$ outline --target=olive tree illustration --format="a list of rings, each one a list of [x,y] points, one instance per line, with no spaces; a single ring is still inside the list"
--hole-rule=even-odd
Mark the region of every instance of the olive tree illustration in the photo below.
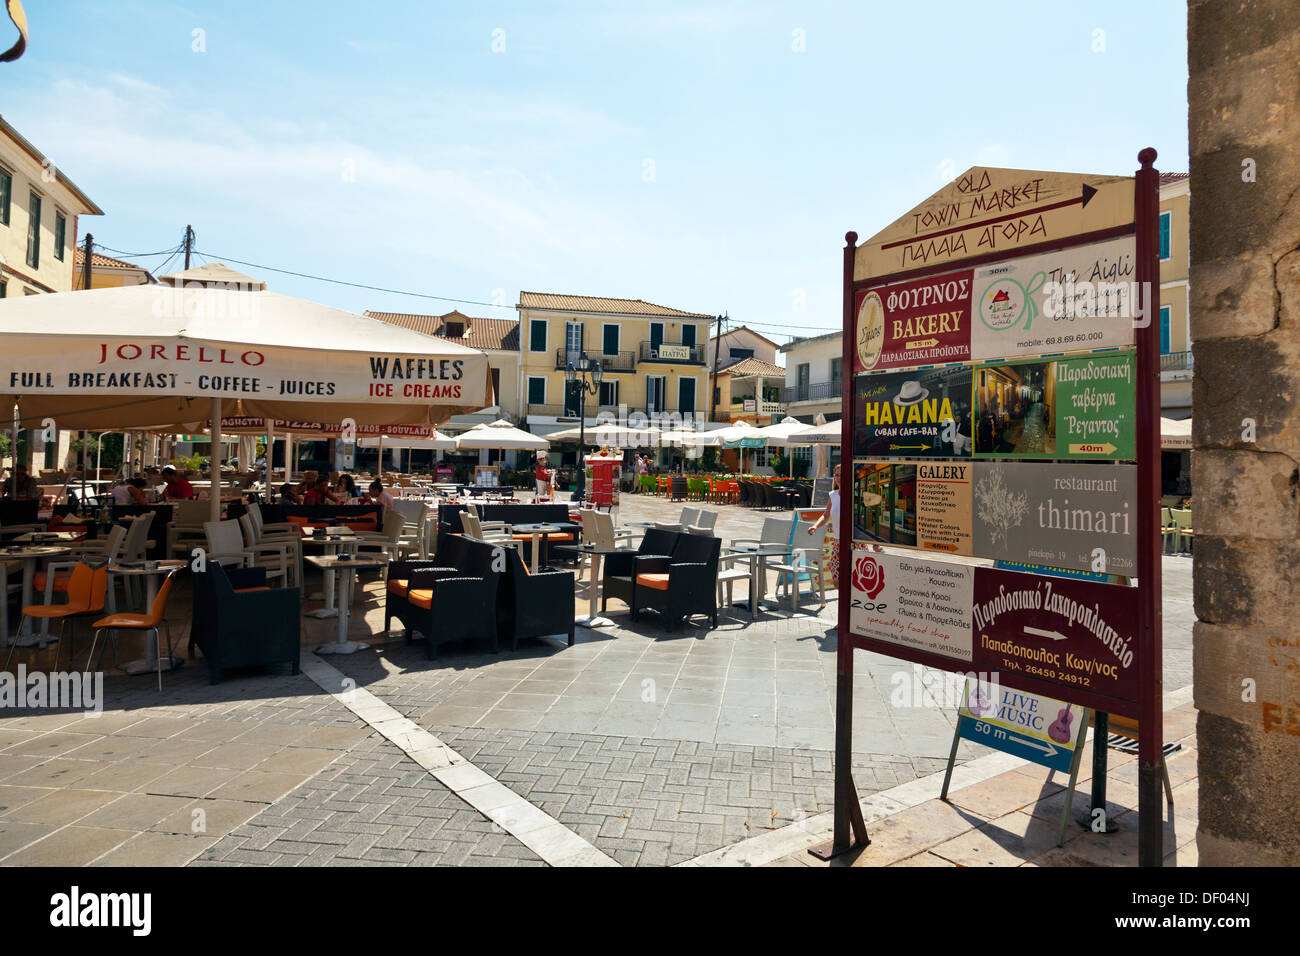
[[[1000,538],[1003,548],[1008,544],[1007,534],[1010,530],[1020,525],[1028,509],[1026,492],[1013,492],[1006,486],[1001,468],[992,468],[987,475],[976,482],[975,491],[979,519],[988,527],[992,543],[996,545]]]

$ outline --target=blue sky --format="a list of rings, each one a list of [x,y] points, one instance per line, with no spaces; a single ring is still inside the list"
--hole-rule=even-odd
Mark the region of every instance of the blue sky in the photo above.
[[[1162,171],[1188,169],[1184,0],[1128,2],[700,3],[226,2],[206,4],[26,0],[32,42],[22,60],[0,66],[0,110],[108,213],[81,220],[99,243],[131,253],[174,247],[190,222],[203,253],[354,282],[508,306],[495,309],[343,287],[237,266],[279,291],[346,308],[513,317],[519,289],[640,298],[749,324],[778,340],[837,328],[840,315],[840,252],[847,229],[868,237],[972,164],[1129,174],[1143,145],[1156,146]]]

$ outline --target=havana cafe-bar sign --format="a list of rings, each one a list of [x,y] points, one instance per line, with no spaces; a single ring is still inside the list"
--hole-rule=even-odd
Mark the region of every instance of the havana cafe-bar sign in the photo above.
[[[1145,751],[1140,841],[1143,863],[1152,863],[1150,783],[1147,764],[1160,768],[1159,672],[1158,347],[1150,317],[1159,313],[1155,150],[1144,150],[1134,177],[974,167],[863,243],[849,232],[844,253],[844,367],[854,373],[843,395],[843,456],[852,462],[837,540],[840,552],[835,840],[812,852],[828,857],[867,840],[851,776],[853,651],[859,648],[953,673],[994,673],[1001,684],[1094,711],[1139,719]],[[1158,851],[1160,812],[1153,822]]]

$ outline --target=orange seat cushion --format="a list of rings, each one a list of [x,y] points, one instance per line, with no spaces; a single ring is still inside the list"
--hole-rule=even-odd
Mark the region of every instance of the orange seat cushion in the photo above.
[[[344,525],[355,532],[374,532],[376,529],[376,523],[372,520],[368,521],[348,522]]]
[[[668,590],[669,577],[669,573],[655,573],[646,572],[637,575],[636,580],[638,585],[664,591]]]
[[[389,581],[387,585],[388,592],[401,596],[405,596],[409,588],[409,579],[395,579]]]
[[[262,585],[264,586],[257,586],[242,588],[238,588],[234,589],[234,593],[244,593],[260,591],[268,591],[270,590],[269,586]]]
[[[137,613],[118,613],[99,619],[94,623],[93,628],[151,628],[155,626],[153,618],[149,615]]]
[[[433,589],[429,588],[427,589],[412,589],[408,591],[407,596],[408,601],[415,606],[427,609],[431,608]]]
[[[66,592],[71,578],[71,571],[55,571],[53,590],[56,592]],[[40,571],[35,574],[33,581],[35,588],[39,590],[44,590],[47,583],[47,571]]]
[[[540,536],[549,541],[573,541],[575,536],[571,533],[564,533],[562,534],[547,534]],[[514,540],[525,541],[531,541],[533,536],[529,534],[520,533],[511,535]]]
[[[30,618],[43,619],[54,619],[73,616],[88,611],[88,607],[66,604],[62,605],[34,605],[23,608],[23,614]]]

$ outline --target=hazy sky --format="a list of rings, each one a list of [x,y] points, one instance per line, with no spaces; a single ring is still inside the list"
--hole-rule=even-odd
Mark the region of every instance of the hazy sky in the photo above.
[[[1185,0],[1106,2],[725,3],[257,2],[192,3],[27,0],[32,44],[19,62],[0,65],[0,111],[108,213],[81,220],[99,243],[134,254],[173,248],[192,222],[203,254],[377,286],[488,303],[457,306],[471,315],[513,316],[519,289],[639,298],[696,312],[724,313],[777,339],[839,327],[842,235],[851,228],[867,238],[972,164],[1129,175],[1143,146],[1156,146],[1162,171],[1187,170]],[[279,291],[350,309],[442,313],[457,304],[333,285],[236,265]],[[166,257],[125,256],[155,269]]]

